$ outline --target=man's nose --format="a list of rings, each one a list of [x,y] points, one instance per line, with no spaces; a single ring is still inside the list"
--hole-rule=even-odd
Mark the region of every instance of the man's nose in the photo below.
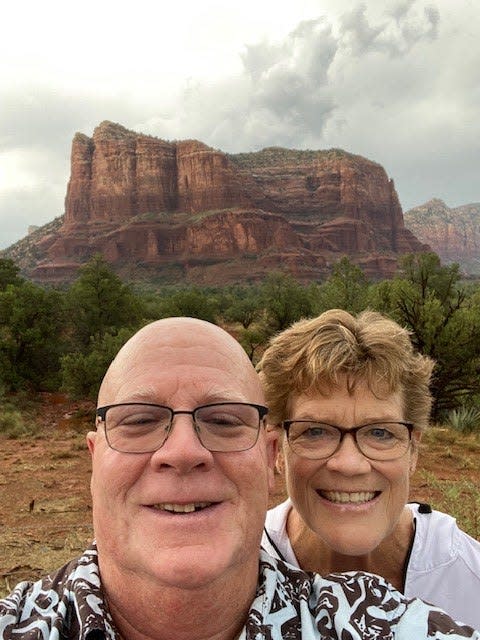
[[[182,473],[186,473],[197,467],[206,469],[211,468],[214,462],[213,454],[203,446],[199,439],[193,419],[192,415],[179,413],[173,416],[172,424],[167,438],[162,447],[152,454],[151,463],[157,467],[168,467],[173,468]]]
[[[329,470],[336,471],[345,475],[355,475],[364,473],[368,473],[371,469],[371,465],[370,461],[359,449],[353,434],[345,433],[335,453],[327,460],[326,465]]]

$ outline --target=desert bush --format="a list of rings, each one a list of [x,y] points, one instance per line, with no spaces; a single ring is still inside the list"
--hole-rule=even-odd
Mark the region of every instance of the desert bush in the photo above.
[[[480,431],[480,411],[478,408],[470,406],[462,406],[447,413],[445,421],[448,426],[453,429],[462,433],[471,433],[476,431]]]
[[[134,334],[136,329],[126,327],[113,334],[107,333],[102,336],[96,336],[91,338],[89,351],[87,353],[75,352],[66,354],[61,360],[62,389],[74,398],[96,398],[102,380],[109,365],[122,345]]]
[[[35,435],[37,429],[34,423],[25,419],[22,413],[18,409],[8,406],[0,407],[0,433],[5,435],[11,439],[15,439]]]

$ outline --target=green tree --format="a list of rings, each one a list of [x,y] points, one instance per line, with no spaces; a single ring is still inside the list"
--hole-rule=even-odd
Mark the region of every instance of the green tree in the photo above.
[[[453,299],[459,296],[464,296],[464,288],[458,288],[458,284],[460,280],[460,272],[459,265],[455,263],[446,266],[442,266],[439,256],[431,252],[422,254],[408,254],[402,257],[400,261],[400,277],[405,279],[409,282],[416,286],[422,298],[426,296],[429,291],[434,291],[437,298],[446,306],[450,306]]]
[[[273,330],[283,330],[299,319],[312,315],[312,304],[310,292],[289,274],[279,273],[271,273],[267,277],[262,286],[260,295],[261,302],[271,326]]]
[[[437,255],[431,254],[406,255],[401,263],[401,273],[390,282],[384,282],[376,286],[370,299],[373,307],[390,315],[402,325],[410,329],[414,345],[420,352],[433,358],[436,363],[431,387],[434,396],[433,419],[439,419],[443,412],[465,404],[465,398],[480,391],[480,304],[473,296],[468,297],[465,288],[461,285],[458,265],[442,266]]]
[[[254,323],[260,319],[262,314],[261,298],[257,287],[253,286],[239,286],[230,291],[223,297],[222,304],[222,316],[228,322],[232,322],[239,323],[245,331]]]
[[[138,325],[143,315],[143,311],[140,299],[114,272],[102,256],[96,255],[88,263],[81,267],[78,279],[72,284],[67,293],[67,306],[74,343],[82,350],[88,351],[91,344],[91,337],[95,336],[97,340],[102,338],[107,333],[113,334],[121,328]]]
[[[314,304],[316,313],[320,313],[326,310],[334,308],[343,309],[351,313],[355,314],[364,309],[367,305],[369,284],[361,268],[351,262],[347,257],[344,257],[334,265],[331,276],[318,289],[318,295]]]
[[[106,333],[100,337],[92,337],[90,347],[86,353],[78,352],[65,354],[61,360],[61,371],[62,389],[73,397],[81,398],[88,397],[93,399],[97,396],[100,385],[108,367],[122,345],[135,333],[135,329],[123,328],[114,334]]]
[[[208,290],[204,290],[195,286],[178,289],[169,295],[163,294],[156,307],[157,317],[162,318],[162,317],[185,316],[197,318],[214,323],[218,312],[218,300],[215,294]]]
[[[0,291],[4,291],[9,284],[14,285],[19,285],[23,280],[19,275],[20,270],[13,260],[9,259],[0,259]]]
[[[271,328],[267,326],[263,321],[258,323],[252,324],[247,328],[242,328],[239,332],[237,339],[244,349],[252,362],[255,364],[258,360],[258,353],[266,344],[272,333]]]
[[[8,284],[4,290],[0,292],[0,363],[1,367],[0,378],[8,389],[17,389],[23,387],[32,387],[36,389],[48,389],[57,388],[59,383],[59,361],[63,347],[63,329],[64,319],[62,293],[52,290],[48,290],[26,281],[19,284]]]

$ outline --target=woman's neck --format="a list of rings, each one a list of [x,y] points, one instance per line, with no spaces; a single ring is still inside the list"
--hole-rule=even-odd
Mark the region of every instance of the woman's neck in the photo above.
[[[406,506],[399,520],[392,533],[370,552],[364,555],[353,556],[337,552],[329,546],[305,524],[294,508],[289,512],[287,529],[294,553],[301,568],[310,571],[314,571],[322,575],[334,572],[351,571],[363,571],[377,574],[383,577],[401,592],[404,588],[404,570],[414,533],[413,518],[410,510]]]

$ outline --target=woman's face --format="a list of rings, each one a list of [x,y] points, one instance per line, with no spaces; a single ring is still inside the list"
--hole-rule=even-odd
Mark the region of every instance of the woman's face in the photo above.
[[[288,492],[299,514],[307,525],[334,551],[347,555],[364,555],[376,548],[394,529],[408,499],[409,489],[409,478],[415,467],[417,450],[411,447],[401,458],[390,461],[374,461],[367,458],[359,451],[353,438],[345,437],[339,448],[329,459],[313,460],[300,457],[292,451],[285,438],[284,445],[285,469]],[[353,390],[347,390],[347,379],[341,380],[339,386],[322,388],[322,394],[299,394],[291,397],[289,419],[308,419],[346,428],[383,421],[404,421],[402,396],[400,392],[376,397],[364,381],[358,381]]]

